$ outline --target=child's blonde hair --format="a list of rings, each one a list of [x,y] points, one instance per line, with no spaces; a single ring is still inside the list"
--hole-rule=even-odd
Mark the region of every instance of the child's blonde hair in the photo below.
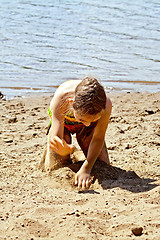
[[[73,103],[73,107],[74,109],[82,114],[96,115],[97,114],[103,109],[105,109],[106,105],[106,95],[103,86],[99,83],[97,79],[93,78],[85,77],[76,88],[75,91],[75,98]]]

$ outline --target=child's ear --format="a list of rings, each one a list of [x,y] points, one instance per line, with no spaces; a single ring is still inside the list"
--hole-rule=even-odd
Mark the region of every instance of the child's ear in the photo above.
[[[68,100],[70,105],[73,106],[73,98],[69,98],[69,100]]]

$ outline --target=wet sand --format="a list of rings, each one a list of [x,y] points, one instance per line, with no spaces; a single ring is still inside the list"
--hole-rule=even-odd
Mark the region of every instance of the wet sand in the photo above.
[[[47,115],[47,110],[52,96],[42,96],[23,98],[19,98],[7,101],[3,100],[0,101],[0,113],[1,118],[0,127],[0,175],[1,179],[0,184],[0,239],[76,239],[141,239],[156,240],[160,239],[160,216],[159,212],[160,196],[159,180],[160,172],[160,160],[159,156],[160,144],[159,138],[160,136],[159,121],[160,117],[160,92],[157,93],[121,93],[109,94],[113,103],[113,110],[106,136],[106,141],[110,156],[111,166],[109,167],[102,163],[97,161],[92,171],[93,183],[90,190],[85,192],[79,192],[73,183],[75,173],[80,166],[81,162],[76,162],[70,165],[56,170],[49,175],[45,172],[39,171],[38,166],[47,138],[46,134],[49,118]],[[80,160],[84,160],[84,156],[78,148],[73,157],[73,162],[77,155]],[[138,227],[141,235],[137,238],[135,235],[134,227]],[[74,137],[73,142],[78,147]]]

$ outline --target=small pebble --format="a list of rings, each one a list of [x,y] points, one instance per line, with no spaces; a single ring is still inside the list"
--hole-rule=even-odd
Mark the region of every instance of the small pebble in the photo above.
[[[143,228],[141,227],[135,227],[131,229],[132,233],[136,236],[141,236],[142,234]]]
[[[16,117],[10,119],[9,118],[8,123],[16,123],[18,121]]]
[[[78,213],[75,214],[77,218],[78,217],[81,215]]]

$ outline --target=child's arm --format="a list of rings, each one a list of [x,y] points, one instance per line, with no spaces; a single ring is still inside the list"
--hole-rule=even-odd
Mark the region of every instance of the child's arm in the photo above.
[[[49,141],[49,144],[50,148],[54,150],[57,154],[62,156],[66,156],[72,153],[74,149],[74,146],[71,144],[66,143],[66,141],[65,140],[60,138],[56,136],[52,136],[51,134]]]
[[[51,103],[52,119],[52,124],[51,128],[49,132],[49,145],[51,149],[52,149],[58,154],[62,156],[64,156],[68,155],[73,152],[74,147],[70,144],[67,144],[65,140],[63,139],[64,133],[64,121],[66,104],[61,93],[56,93]]]
[[[90,174],[92,168],[102,149],[104,142],[105,138],[105,134],[107,129],[110,116],[111,113],[112,105],[110,100],[108,100],[107,107],[107,111],[101,118],[98,122],[96,127],[91,141],[88,150],[87,158],[86,160],[80,169],[77,173],[75,177],[75,184],[78,185],[79,190],[81,187],[83,190],[88,189],[91,183],[91,179]]]

